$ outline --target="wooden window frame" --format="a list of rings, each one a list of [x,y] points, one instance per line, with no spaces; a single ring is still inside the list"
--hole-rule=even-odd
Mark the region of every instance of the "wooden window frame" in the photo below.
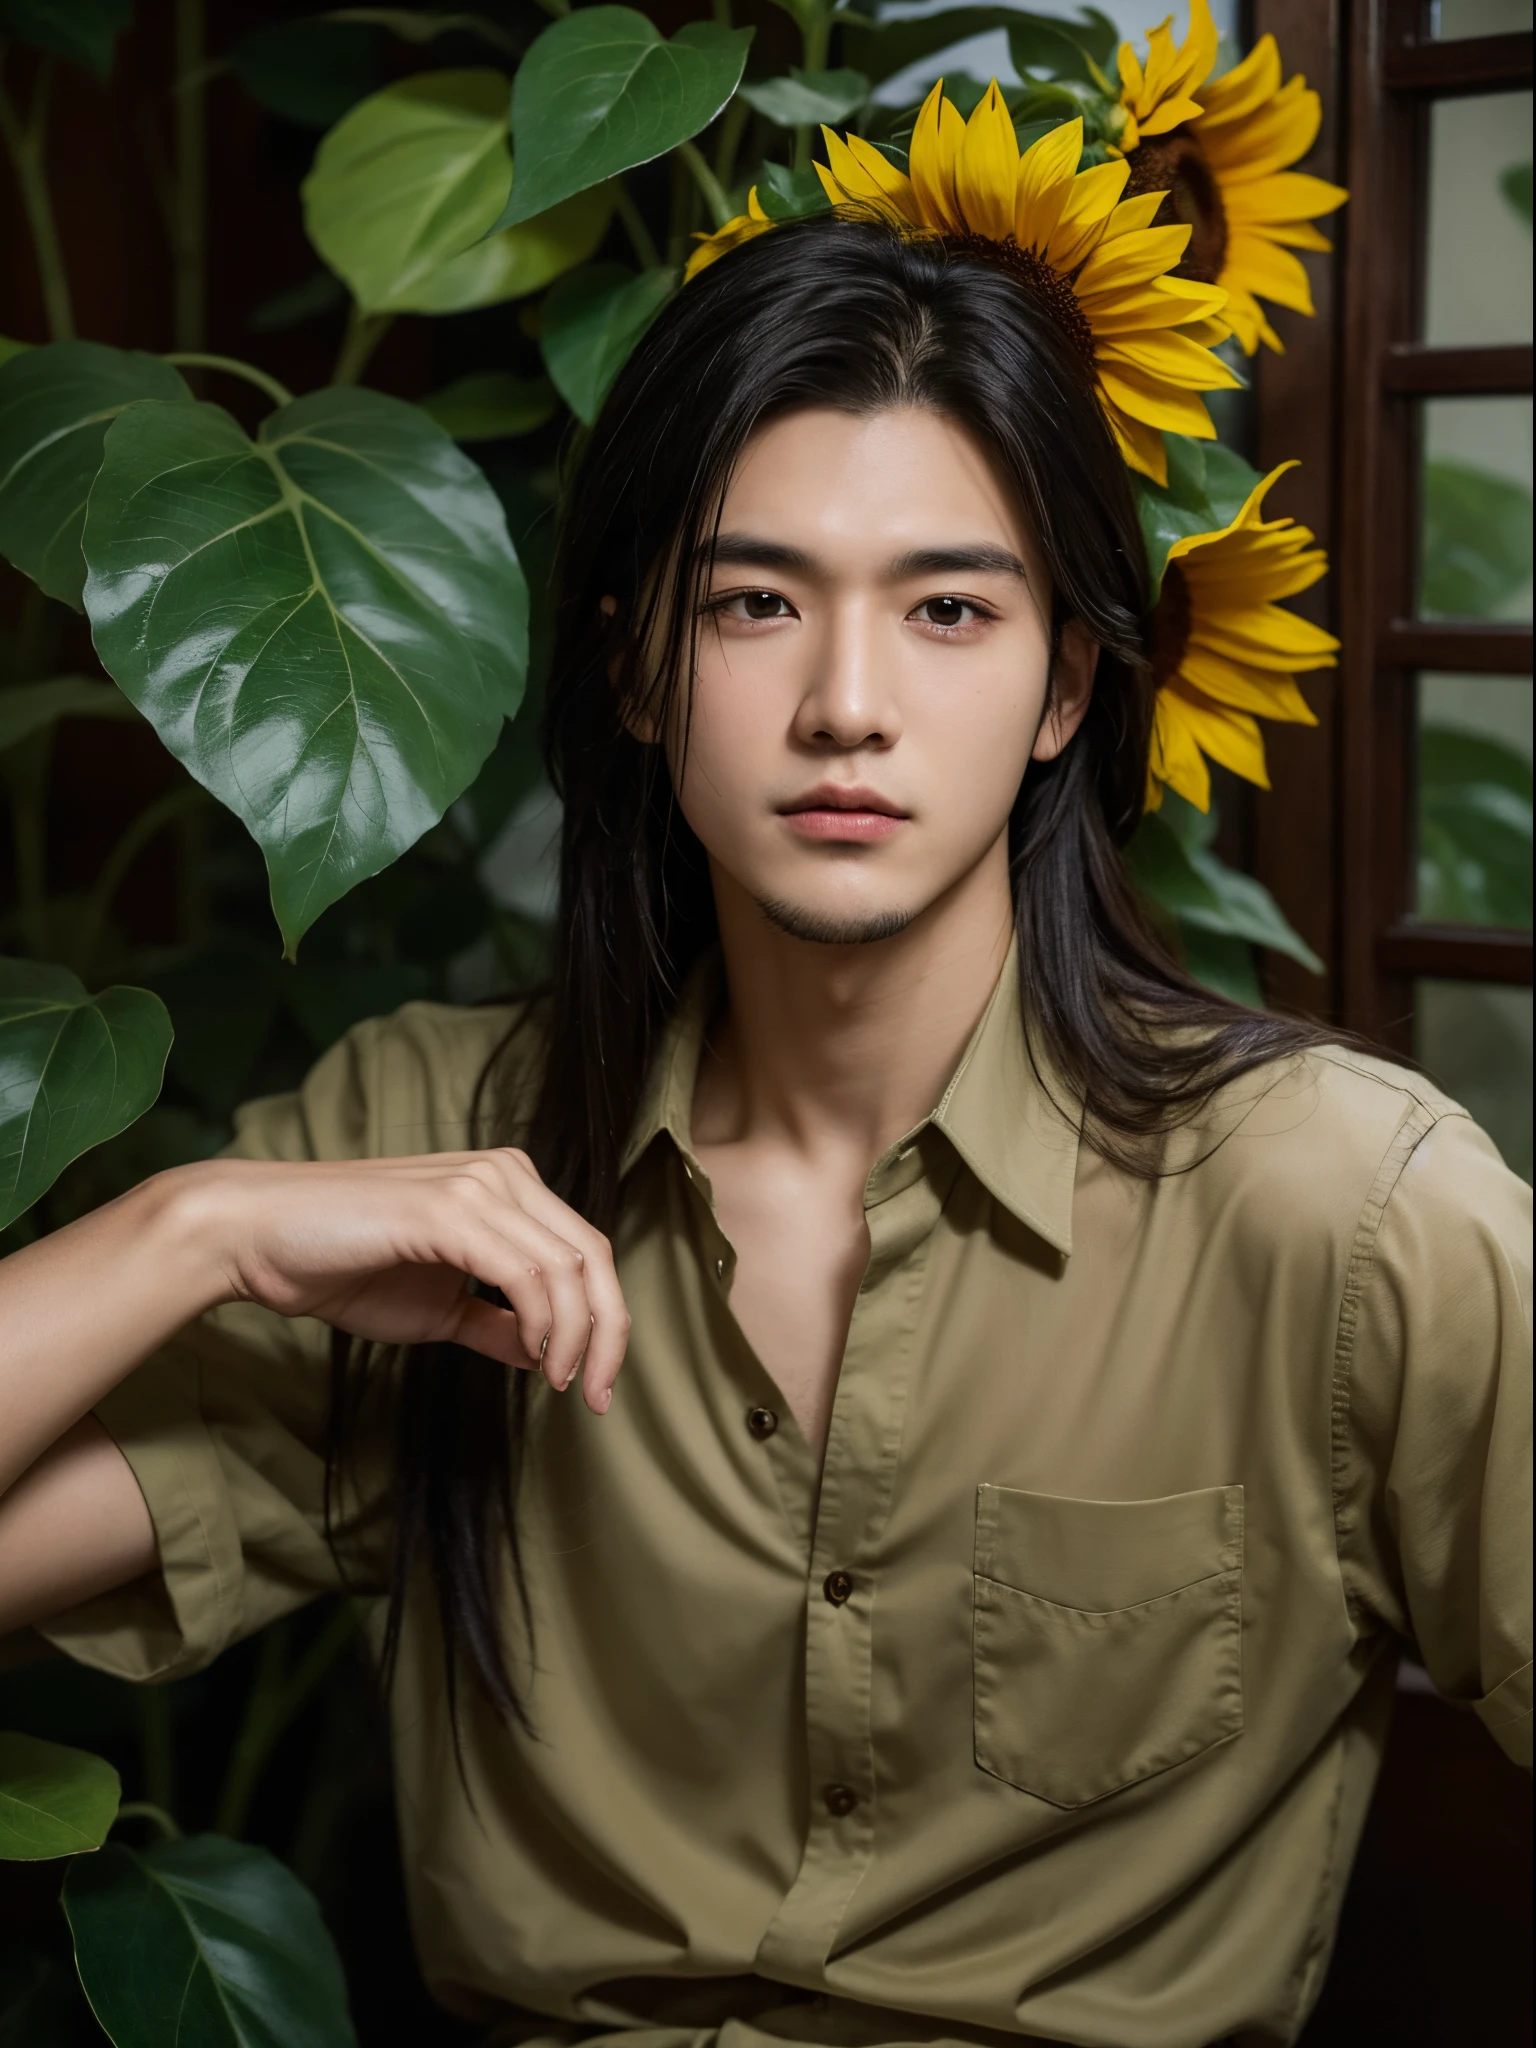
[[[1340,668],[1330,677],[1308,678],[1322,731],[1281,727],[1267,733],[1275,794],[1254,806],[1253,867],[1328,966],[1324,983],[1285,962],[1272,963],[1267,992],[1278,1005],[1322,1015],[1399,1052],[1411,1051],[1413,983],[1418,976],[1530,984],[1533,945],[1529,931],[1424,923],[1411,915],[1415,848],[1416,674],[1423,668],[1492,675],[1531,675],[1532,631],[1521,625],[1420,621],[1413,616],[1419,528],[1417,407],[1425,397],[1532,393],[1531,347],[1434,348],[1420,342],[1431,107],[1437,99],[1530,88],[1533,38],[1525,33],[1443,42],[1431,39],[1423,0],[1254,0],[1252,33],[1275,32],[1288,74],[1299,69],[1324,93],[1325,125],[1306,167],[1348,186],[1352,199],[1337,219],[1335,257],[1310,259],[1317,319],[1279,318],[1287,352],[1256,364],[1258,457],[1263,468],[1297,455],[1304,467],[1286,482],[1282,506],[1311,524],[1332,555],[1333,575],[1315,598],[1311,614],[1341,635]]]

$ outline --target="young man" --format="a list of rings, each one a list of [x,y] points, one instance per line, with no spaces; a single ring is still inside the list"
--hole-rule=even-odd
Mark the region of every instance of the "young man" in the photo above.
[[[1465,1115],[1417,1076],[1204,995],[1157,952],[1118,863],[1145,791],[1150,718],[1140,546],[1122,465],[1070,326],[1006,267],[839,220],[764,236],[691,284],[631,362],[583,458],[566,534],[549,742],[567,818],[555,983],[540,1005],[461,1012],[420,1004],[349,1034],[296,1094],[248,1107],[233,1156],[157,1179],[1,1266],[0,1626],[33,1621],[72,1656],[140,1679],[172,1676],[338,1582],[380,1597],[413,1923],[433,1990],[467,2015],[521,2012],[517,2038],[618,2038],[635,2048],[1033,2039],[1134,2048],[1293,2040],[1317,1991],[1383,1738],[1402,1641],[1517,1754],[1529,1749],[1527,1194]],[[327,1378],[328,1326],[412,1356]],[[474,1150],[486,1122],[526,1148]]]

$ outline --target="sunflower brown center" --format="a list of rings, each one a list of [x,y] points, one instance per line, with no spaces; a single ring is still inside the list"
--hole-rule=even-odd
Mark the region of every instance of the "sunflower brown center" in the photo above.
[[[1229,231],[1218,184],[1193,135],[1176,129],[1172,134],[1144,139],[1128,156],[1131,171],[1124,197],[1161,190],[1167,194],[1156,217],[1155,225],[1189,225],[1193,232],[1184,258],[1172,274],[1206,284],[1216,284],[1225,263]]]
[[[1001,242],[979,234],[944,235],[945,245],[955,253],[978,259],[1002,270],[1024,286],[1038,302],[1043,304],[1091,371],[1096,363],[1093,332],[1073,289],[1070,279],[1029,249],[1022,248],[1012,235]]]
[[[1192,622],[1192,605],[1188,582],[1176,562],[1166,566],[1158,600],[1153,613],[1151,659],[1154,684],[1159,688],[1177,673],[1188,647]]]

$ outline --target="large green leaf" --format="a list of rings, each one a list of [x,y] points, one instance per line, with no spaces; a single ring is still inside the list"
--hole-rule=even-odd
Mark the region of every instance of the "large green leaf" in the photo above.
[[[105,79],[111,72],[117,35],[132,22],[133,0],[0,0],[0,39],[14,38],[86,67]]]
[[[488,371],[467,374],[420,402],[441,428],[459,442],[517,437],[528,434],[549,421],[557,409],[557,398],[546,378],[522,378],[510,372]]]
[[[144,399],[191,401],[191,393],[176,370],[150,355],[118,350],[91,342],[72,341],[30,349],[0,365],[0,552],[48,593],[80,610],[85,568],[79,544],[88,493],[98,467],[106,429],[125,407]]]
[[[171,1040],[171,1023],[161,1000],[146,990],[116,986],[91,997],[74,976],[60,967],[7,958],[0,960],[0,1229],[30,1208],[74,1158],[124,1129],[155,1102]]]
[[[117,1772],[106,1760],[87,1752],[22,1733],[0,1731],[0,1860],[44,1860],[99,1849],[118,1812],[122,1792]]]
[[[269,415],[254,443],[227,413],[210,404],[138,406],[111,427],[86,526],[87,604],[99,657],[190,773],[243,820],[267,856],[274,908],[289,954],[320,911],[415,842],[468,784],[523,694],[528,596],[500,505],[481,471],[420,408],[365,389],[330,389],[299,400]]]
[[[791,70],[790,75],[740,87],[740,97],[765,117],[784,128],[840,123],[862,105],[868,96],[869,81],[862,73],[847,69],[816,71]]]
[[[662,269],[635,274],[618,265],[593,264],[562,280],[551,292],[542,309],[541,344],[552,381],[578,418],[589,425],[596,419],[607,392],[632,349],[677,287],[676,272]]]
[[[109,684],[80,676],[62,676],[0,689],[0,753],[65,716],[81,716],[137,721],[138,711],[122,693]]]
[[[497,227],[515,225],[598,183],[664,153],[706,128],[735,92],[743,71],[752,31],[728,29],[713,22],[690,22],[668,41],[644,15],[626,7],[600,5],[580,9],[549,25],[535,41],[518,69],[512,95],[511,126],[517,173]]]
[[[1233,994],[1239,956],[1229,946],[1214,949],[1203,943],[1208,939],[1263,946],[1284,954],[1317,973],[1323,964],[1290,925],[1269,892],[1255,878],[1227,866],[1212,850],[1218,822],[1214,811],[1203,813],[1169,790],[1159,811],[1146,814],[1126,850],[1127,866],[1138,887],[1176,921],[1195,972],[1195,959],[1209,957],[1212,972],[1199,977]],[[1225,958],[1229,964],[1218,972],[1218,963]]]
[[[1140,475],[1133,479],[1154,596],[1160,588],[1170,548],[1178,538],[1220,530],[1235,517],[1260,477],[1258,471],[1221,443],[1204,444],[1169,432],[1164,437],[1168,461],[1168,482],[1163,487]]]
[[[205,1834],[137,1851],[115,1844],[69,1868],[63,1894],[81,1978],[94,2012],[118,2048],[354,2048],[342,1970],[314,1899],[288,1870],[265,1850]]]
[[[1474,465],[1449,459],[1427,461],[1424,470],[1420,612],[1427,617],[1493,618],[1502,615],[1512,599],[1530,586],[1532,555],[1532,495],[1522,484]]]
[[[607,228],[612,198],[604,188],[586,191],[536,218],[487,237],[513,182],[507,131],[510,84],[501,72],[482,69],[425,73],[390,86],[354,106],[323,139],[303,188],[306,228],[318,252],[345,281],[364,313],[451,312],[527,295],[591,254]]]

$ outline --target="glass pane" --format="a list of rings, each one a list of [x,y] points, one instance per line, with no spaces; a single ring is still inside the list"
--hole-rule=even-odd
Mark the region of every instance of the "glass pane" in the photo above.
[[[1444,40],[1531,30],[1532,25],[1532,0],[1430,0],[1431,33]]]
[[[1525,620],[1531,617],[1532,475],[1532,400],[1528,397],[1432,399],[1423,405],[1419,615],[1426,618]]]
[[[1429,920],[1532,928],[1532,685],[1529,679],[1425,672],[1418,678],[1418,778],[1419,782],[1417,915]]]
[[[1417,983],[1415,1021],[1415,1056],[1434,1080],[1478,1121],[1497,1144],[1507,1164],[1529,1182],[1532,1176],[1532,995],[1529,989],[1480,983],[1424,980]]]
[[[1524,342],[1532,339],[1532,243],[1531,226],[1532,96],[1526,92],[1436,101],[1432,106],[1424,340],[1442,346]]]

